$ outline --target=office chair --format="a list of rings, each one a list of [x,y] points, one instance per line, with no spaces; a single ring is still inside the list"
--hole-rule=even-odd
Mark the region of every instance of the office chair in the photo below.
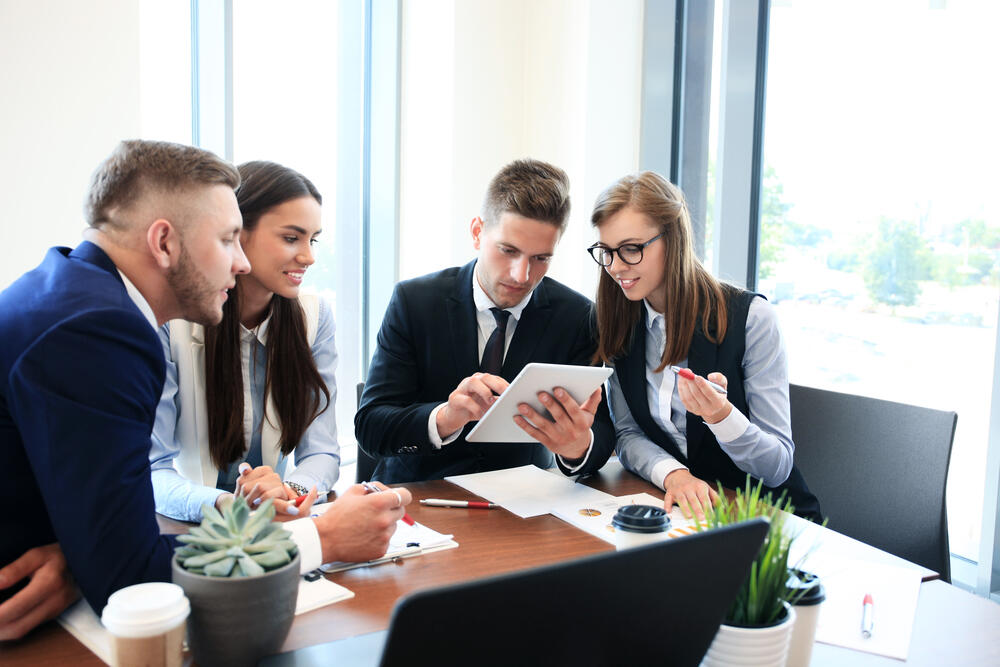
[[[945,491],[957,414],[882,400],[794,385],[790,385],[791,421],[795,463],[819,501],[830,528],[938,572],[943,580],[950,582],[950,560]]]
[[[358,483],[369,481],[375,469],[377,463],[377,459],[371,456],[364,451],[358,442],[357,449],[357,456],[355,482]],[[356,406],[360,407],[361,400],[365,385],[365,382],[359,382],[356,387]]]

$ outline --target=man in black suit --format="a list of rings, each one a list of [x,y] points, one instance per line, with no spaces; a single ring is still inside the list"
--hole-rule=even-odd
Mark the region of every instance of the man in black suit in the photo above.
[[[482,217],[472,219],[471,236],[479,257],[469,264],[399,283],[387,308],[354,426],[361,449],[378,459],[373,478],[383,482],[417,481],[532,464],[550,468],[553,453],[560,468],[567,475],[597,471],[614,449],[614,430],[600,388],[580,405],[559,387],[538,396],[554,419],[543,417],[526,404],[518,406],[525,417],[514,420],[539,443],[469,443],[464,436],[528,362],[590,365],[595,346],[591,301],[545,275],[569,213],[569,182],[563,170],[537,160],[518,160],[506,166],[490,181]]]

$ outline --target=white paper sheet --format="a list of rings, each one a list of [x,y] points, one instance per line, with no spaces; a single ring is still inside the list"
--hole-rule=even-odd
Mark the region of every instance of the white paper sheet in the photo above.
[[[532,464],[516,468],[448,477],[446,480],[501,506],[522,518],[528,518],[549,513],[557,506],[575,503],[582,507],[607,501],[613,497],[608,494],[577,483],[559,473],[548,472]]]
[[[346,588],[322,577],[312,582],[300,579],[299,591],[296,604],[295,615],[302,614],[334,603],[353,598],[355,594]]]
[[[101,623],[99,618],[84,599],[80,599],[76,603],[65,610],[57,619],[64,628],[99,658],[107,664],[111,665],[111,636]]]
[[[630,504],[641,504],[662,507],[663,499],[644,493],[630,495],[610,498],[602,502],[583,506],[576,503],[561,504],[552,510],[552,514],[576,527],[614,545],[615,541],[614,527],[610,523],[619,507]],[[670,513],[671,527],[667,534],[668,537],[677,537],[695,533],[693,520],[684,518],[679,508],[675,506]]]
[[[807,570],[819,574],[826,592],[826,600],[822,603],[816,634],[816,641],[903,660],[907,660],[922,576],[917,570],[846,559],[830,559],[817,552],[804,563]],[[861,631],[862,604],[866,594],[871,594],[873,601],[873,626],[871,638],[865,639]]]

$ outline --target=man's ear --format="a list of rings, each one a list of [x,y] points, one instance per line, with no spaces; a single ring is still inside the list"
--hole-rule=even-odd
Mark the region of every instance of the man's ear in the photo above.
[[[484,229],[485,225],[482,219],[477,216],[472,219],[470,229],[473,241],[473,248],[480,251],[480,237]]]
[[[163,269],[167,269],[176,264],[179,259],[181,245],[178,230],[166,219],[160,218],[153,222],[147,230],[146,237],[147,245],[156,264]]]

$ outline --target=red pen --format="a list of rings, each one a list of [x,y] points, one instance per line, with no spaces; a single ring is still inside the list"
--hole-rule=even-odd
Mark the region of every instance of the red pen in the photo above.
[[[696,376],[689,368],[682,368],[675,366],[671,366],[670,369],[679,376],[689,380],[694,380]],[[706,379],[705,381],[717,392],[724,395],[727,395],[727,390],[720,385]]]
[[[304,501],[307,497],[308,494],[304,494],[297,497],[294,501],[294,505],[297,507],[301,506]]]
[[[498,507],[495,503],[480,501],[468,501],[437,499],[423,499],[419,501],[421,505],[436,507],[474,508],[475,509],[492,509]]]
[[[873,600],[871,594],[867,593],[866,594],[863,600],[862,623],[861,625],[862,635],[865,639],[869,639],[872,635],[873,625]]]
[[[362,482],[362,485],[368,493],[379,493],[390,490],[389,488],[381,489],[368,482]],[[417,522],[407,513],[405,513],[401,520],[408,525],[413,526]]]

